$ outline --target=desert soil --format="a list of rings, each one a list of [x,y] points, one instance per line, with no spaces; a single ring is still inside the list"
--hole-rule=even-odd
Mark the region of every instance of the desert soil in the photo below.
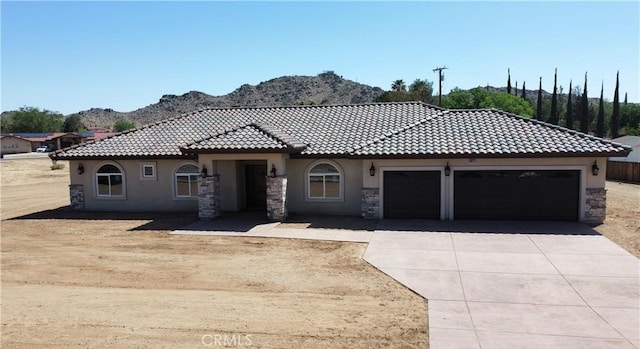
[[[192,348],[233,347],[277,348],[382,347],[427,348],[427,302],[360,259],[365,244],[280,239],[168,235],[170,231],[196,221],[195,215],[181,214],[160,215],[138,214],[79,213],[68,211],[68,167],[52,172],[49,159],[0,160],[1,188],[1,317],[2,346],[8,348],[57,347],[185,347]],[[608,182],[608,214],[606,222],[595,229],[640,258],[640,185]],[[291,227],[303,227],[306,223],[292,222]]]
[[[102,348],[107,347],[151,348],[162,347],[181,348],[244,347],[265,348],[384,348],[388,347],[425,348],[428,342],[427,302],[362,260],[365,244],[279,239],[168,235],[169,231],[182,227],[197,219],[195,215],[103,214],[74,213],[60,207],[68,206],[68,168],[51,172],[49,159],[4,161],[0,162],[2,181],[2,270],[1,327],[3,348],[64,347]]]

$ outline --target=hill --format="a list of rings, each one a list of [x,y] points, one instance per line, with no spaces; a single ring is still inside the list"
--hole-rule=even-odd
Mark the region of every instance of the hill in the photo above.
[[[260,83],[256,86],[245,84],[229,94],[220,96],[214,96],[198,91],[191,91],[182,95],[163,95],[158,102],[130,112],[121,112],[110,109],[94,108],[76,113],[81,116],[83,123],[87,126],[111,127],[116,120],[120,118],[128,119],[139,126],[203,108],[246,107],[279,106],[306,104],[327,105],[332,104],[351,104],[371,102],[384,91],[380,88],[370,86],[345,79],[331,71],[327,71],[315,76],[285,76],[276,78]]]

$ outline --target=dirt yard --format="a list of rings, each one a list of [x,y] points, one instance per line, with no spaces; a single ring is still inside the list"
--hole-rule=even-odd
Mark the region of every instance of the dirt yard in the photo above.
[[[74,213],[60,208],[68,205],[68,168],[51,172],[49,159],[34,160],[12,160],[0,162],[2,187],[2,285],[1,312],[2,348],[65,347],[205,348],[226,347],[284,348],[384,348],[388,347],[423,348],[427,347],[427,302],[358,258],[364,253],[365,244],[277,239],[209,237],[168,235],[168,231],[181,227],[196,219],[195,215],[99,214]]]
[[[1,312],[2,348],[67,347],[99,348],[106,347],[167,347],[204,348],[227,347],[284,348],[410,348],[427,346],[427,302],[361,260],[364,244],[276,239],[178,236],[167,233],[196,220],[195,215],[101,214],[76,213],[68,210],[68,168],[51,172],[49,159],[0,161],[1,187],[1,273],[2,279]],[[640,186],[608,182],[608,220],[596,229],[640,258]],[[305,222],[291,222],[292,227],[303,227]]]

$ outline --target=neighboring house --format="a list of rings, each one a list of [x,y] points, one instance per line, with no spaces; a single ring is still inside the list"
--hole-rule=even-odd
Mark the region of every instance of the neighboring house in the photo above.
[[[111,132],[110,130],[102,128],[95,128],[94,130],[90,130],[86,132],[82,132],[81,134],[84,141],[87,142],[94,141],[102,139],[111,137],[117,134],[116,132]]]
[[[36,151],[36,149],[42,146],[46,146],[51,150],[61,149],[82,143],[83,139],[81,135],[77,133],[70,132],[68,133],[20,133],[16,135],[31,142],[31,151]]]
[[[113,137],[64,149],[51,154],[51,159],[70,160],[71,175],[70,186],[71,205],[74,209],[120,211],[197,211],[202,219],[213,219],[223,211],[263,209],[271,220],[284,220],[288,213],[358,215],[368,218],[489,219],[561,220],[600,223],[605,217],[605,174],[607,157],[628,155],[630,148],[613,142],[542,122],[495,110],[447,110],[416,102],[353,105],[212,109],[196,111],[120,134]]]
[[[7,154],[28,153],[32,151],[31,142],[28,140],[15,135],[4,135],[0,137],[1,151],[1,155]]]
[[[612,141],[632,147],[631,153],[626,157],[609,157],[607,169],[607,179],[612,180],[616,180],[636,183],[640,183],[640,136],[623,136],[612,140]]]
[[[613,139],[611,141],[625,145],[630,146],[632,149],[631,153],[626,157],[611,157],[608,159],[612,161],[623,162],[627,162],[640,163],[640,136],[624,136]]]

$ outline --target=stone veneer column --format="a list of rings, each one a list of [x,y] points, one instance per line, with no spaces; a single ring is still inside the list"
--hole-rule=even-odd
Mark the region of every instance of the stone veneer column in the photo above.
[[[380,204],[379,188],[362,188],[361,203],[361,214],[363,218],[368,219],[380,219],[380,214],[379,210]]]
[[[203,178],[201,176],[198,180],[199,208],[199,218],[203,220],[210,220],[219,217],[220,213],[220,184],[219,175],[214,175]]]
[[[591,224],[599,224],[604,222],[606,214],[606,189],[602,188],[586,188],[585,213],[585,222]]]
[[[267,218],[274,221],[282,221],[286,219],[287,215],[286,200],[287,178],[286,176],[279,176],[275,177],[267,177]]]
[[[73,210],[85,210],[84,190],[84,186],[80,184],[69,184],[70,196],[70,205]]]

